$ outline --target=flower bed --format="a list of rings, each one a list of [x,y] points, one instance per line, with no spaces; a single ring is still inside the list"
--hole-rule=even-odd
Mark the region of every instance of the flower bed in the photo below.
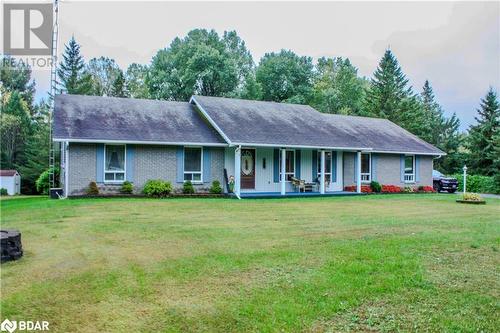
[[[362,185],[361,188],[361,192],[364,193],[372,193],[372,190],[370,186],[368,185]],[[344,189],[344,191],[351,192],[356,192],[356,187],[355,185],[353,186],[346,186]]]
[[[431,186],[419,186],[418,191],[421,192],[427,193],[431,193],[435,192],[434,188]]]
[[[381,192],[384,193],[401,193],[402,191],[401,187],[394,185],[382,185],[382,189]]]

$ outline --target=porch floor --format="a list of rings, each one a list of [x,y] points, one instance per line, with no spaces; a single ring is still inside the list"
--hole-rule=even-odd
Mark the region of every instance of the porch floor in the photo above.
[[[278,192],[251,192],[241,193],[240,196],[242,198],[272,198],[295,197],[305,197],[328,196],[340,196],[361,195],[355,192],[339,191],[335,191],[333,192],[326,192],[324,195],[319,192],[286,192],[285,196]]]

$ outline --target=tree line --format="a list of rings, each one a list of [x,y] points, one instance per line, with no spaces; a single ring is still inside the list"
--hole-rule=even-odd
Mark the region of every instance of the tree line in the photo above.
[[[427,79],[420,92],[415,92],[393,52],[386,50],[371,79],[358,75],[358,70],[347,57],[319,58],[315,63],[311,57],[298,55],[289,50],[267,53],[256,64],[244,41],[233,31],[220,34],[213,30],[195,29],[182,38],[176,37],[168,47],[158,51],[149,64],[132,63],[123,71],[113,59],[104,56],[86,61],[81,54],[80,46],[73,37],[67,43],[57,72],[60,93],[185,101],[193,94],[293,103],[308,104],[321,112],[384,118],[390,120],[444,151],[448,154],[435,161],[435,168],[447,174],[459,172],[466,162],[471,173],[496,177],[500,189],[500,153],[499,104],[496,92],[490,87],[480,104],[475,123],[466,133],[459,132],[460,122],[457,116],[446,117]],[[37,176],[47,168],[48,142],[47,103],[43,100],[34,104],[35,84],[31,78],[31,68],[19,63],[12,69],[12,61],[3,61],[1,71],[2,113],[1,137],[2,141],[1,168],[17,168],[22,174],[25,193],[31,191]]]

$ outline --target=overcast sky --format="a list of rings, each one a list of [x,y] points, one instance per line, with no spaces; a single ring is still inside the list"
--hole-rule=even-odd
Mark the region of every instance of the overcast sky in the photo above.
[[[314,58],[340,56],[349,57],[354,65],[358,67],[360,75],[371,77],[385,49],[391,47],[415,90],[420,91],[425,79],[429,79],[440,102],[448,115],[456,111],[464,129],[474,122],[475,110],[490,86],[500,91],[500,2],[348,2],[256,2],[252,3],[236,2],[186,2],[182,3],[168,2],[65,2],[60,3],[60,41],[65,44],[73,34],[80,45],[86,61],[93,57],[105,56],[114,58],[123,69],[133,62],[148,64],[158,49],[168,46],[174,37],[183,36],[190,30],[196,28],[214,29],[220,33],[226,30],[236,30],[251,52],[256,63],[266,52],[290,49],[300,55],[308,55]],[[36,71],[34,75],[37,82],[37,98],[46,95],[49,83],[49,71]]]

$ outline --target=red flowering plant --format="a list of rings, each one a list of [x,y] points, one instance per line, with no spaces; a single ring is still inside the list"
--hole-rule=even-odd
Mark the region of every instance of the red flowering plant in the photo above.
[[[402,191],[401,187],[394,185],[382,185],[382,189],[381,192],[386,193],[398,193],[402,192]]]
[[[421,192],[427,193],[431,193],[435,192],[434,188],[431,186],[419,186],[418,191]]]
[[[362,185],[361,188],[361,192],[364,193],[372,193],[372,190],[370,186],[368,185]],[[344,191],[351,192],[356,192],[356,187],[355,185],[353,186],[345,186]]]

